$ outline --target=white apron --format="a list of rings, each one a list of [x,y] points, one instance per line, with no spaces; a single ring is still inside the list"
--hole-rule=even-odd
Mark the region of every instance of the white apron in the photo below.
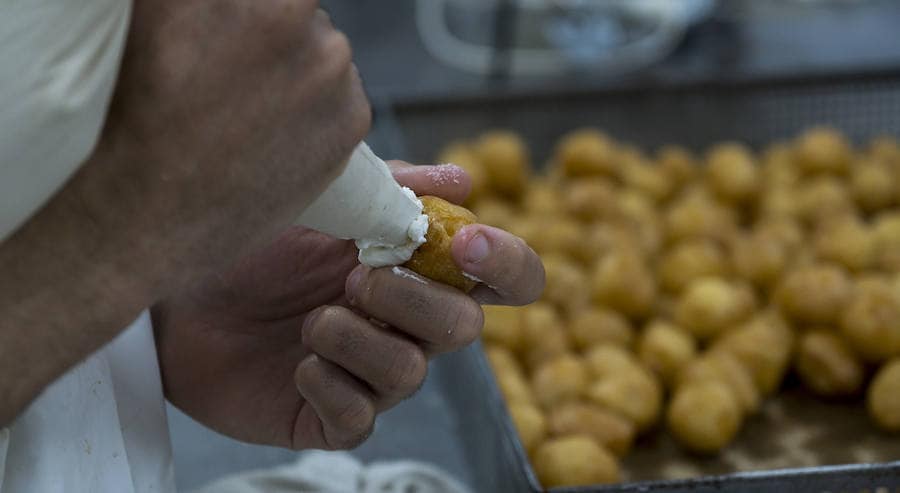
[[[0,4],[0,241],[7,237],[59,189],[91,151],[100,132],[115,81],[127,31],[131,5],[130,0],[3,0]],[[172,461],[160,377],[149,316],[145,313],[117,338],[52,384],[6,429],[0,430],[0,493],[125,493],[174,491]]]

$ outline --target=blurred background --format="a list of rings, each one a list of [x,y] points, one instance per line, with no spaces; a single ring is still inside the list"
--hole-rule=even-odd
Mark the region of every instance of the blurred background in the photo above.
[[[715,140],[738,139],[756,145],[791,136],[811,125],[831,123],[855,139],[900,132],[900,2],[883,0],[427,0],[321,0],[336,25],[348,35],[376,113],[370,143],[383,157],[429,162],[443,144],[496,127],[514,129],[533,147],[538,163],[547,158],[560,134],[583,125],[598,125],[617,137],[646,147],[676,142],[698,151]],[[486,407],[491,401],[472,386],[468,395],[447,386],[458,377],[466,355],[452,355],[433,363],[431,376],[420,394],[380,418],[373,438],[353,453],[366,461],[412,457],[439,465],[479,491],[488,491],[471,445],[478,442],[471,414],[490,414]],[[240,444],[202,428],[175,409],[169,409],[179,489],[189,490],[221,475],[288,462],[297,455],[283,450]]]

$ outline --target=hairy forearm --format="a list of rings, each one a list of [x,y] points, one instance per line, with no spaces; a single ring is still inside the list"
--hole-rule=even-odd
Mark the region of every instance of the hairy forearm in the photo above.
[[[131,322],[154,297],[149,277],[140,272],[141,260],[137,254],[129,252],[129,245],[110,236],[81,202],[77,176],[72,182],[11,237],[0,244],[0,427],[8,425],[44,388],[60,375],[106,343]]]

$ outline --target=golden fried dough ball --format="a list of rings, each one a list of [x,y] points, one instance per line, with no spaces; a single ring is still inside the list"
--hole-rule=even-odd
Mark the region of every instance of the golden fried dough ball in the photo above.
[[[590,403],[568,402],[560,405],[551,410],[548,418],[549,430],[552,435],[559,436],[578,434],[589,436],[616,455],[622,457],[628,453],[633,443],[635,435],[635,428],[631,422],[615,413]]]
[[[543,217],[535,223],[537,227],[535,233],[526,241],[538,254],[555,253],[567,255],[571,252],[578,251],[576,245],[582,241],[584,227],[572,218],[564,216],[557,217]]]
[[[611,373],[591,384],[587,391],[587,395],[593,403],[617,413],[632,422],[639,431],[647,430],[657,422],[662,404],[662,387],[652,372],[638,363],[631,366],[627,366],[615,373]]]
[[[507,348],[499,345],[487,344],[484,350],[489,363],[495,374],[498,374],[510,372],[515,373],[520,375],[524,375],[522,368],[516,359],[514,353]]]
[[[529,214],[543,216],[558,216],[565,213],[561,187],[545,179],[534,179],[529,185],[522,200],[522,208]]]
[[[583,267],[576,264],[561,255],[549,254],[541,256],[544,265],[546,282],[543,299],[552,303],[561,309],[566,314],[574,313],[586,307],[589,302],[591,294],[590,283]]]
[[[522,444],[527,451],[531,452],[544,440],[547,434],[547,422],[542,412],[535,406],[527,403],[517,402],[508,405],[508,410],[518,432]]]
[[[517,214],[509,204],[501,200],[489,197],[481,198],[473,207],[472,210],[479,218],[479,222],[496,227],[506,229],[509,224],[513,222]]]
[[[725,448],[736,436],[742,423],[742,411],[732,391],[720,381],[704,381],[688,384],[678,389],[674,395],[668,410],[667,417],[668,428],[681,445],[692,451],[700,453],[713,453]]]
[[[564,324],[556,310],[550,305],[544,302],[538,302],[521,308],[522,314],[522,347],[520,351],[522,360],[528,369],[533,369],[548,360],[564,355],[569,349],[569,341]]]
[[[640,248],[640,240],[631,232],[622,227],[605,222],[597,222],[586,226],[583,230],[581,240],[573,246],[571,253],[575,260],[592,267],[598,258],[616,248]]]
[[[683,368],[696,357],[697,345],[693,337],[683,330],[671,323],[659,320],[651,323],[645,328],[637,344],[637,355],[641,362],[655,373],[667,386],[671,387],[676,377]]]
[[[662,221],[660,216],[652,202],[640,193],[629,190],[623,190],[619,195],[615,209],[610,212],[609,222],[618,229],[620,228],[636,238],[642,251],[648,254],[657,254],[662,245]]]
[[[475,150],[486,171],[491,188],[502,195],[511,198],[519,198],[526,188],[530,174],[529,152],[526,145],[519,136],[514,133],[505,131],[491,131],[482,135],[478,140],[475,146]]]
[[[660,283],[665,290],[676,293],[680,292],[693,281],[702,277],[726,275],[728,268],[727,258],[723,249],[716,242],[699,238],[680,242],[666,252],[660,260],[658,271]]]
[[[534,469],[543,487],[548,489],[565,486],[578,486],[617,483],[620,477],[619,466],[614,455],[589,437],[582,435],[570,435],[549,440],[538,447],[533,458]]]
[[[721,199],[729,202],[738,203],[745,202],[755,197],[760,187],[760,172],[751,151],[743,145],[735,142],[730,142],[717,145],[711,149],[707,158],[706,181],[710,189]]]
[[[801,197],[799,193],[800,187],[793,185],[778,185],[762,190],[758,198],[757,213],[760,217],[767,218],[780,218],[793,219],[800,218],[804,212],[804,205],[801,201]]]
[[[612,176],[616,170],[617,151],[615,143],[608,136],[596,129],[587,128],[574,131],[563,137],[558,144],[555,159],[560,164],[566,175],[574,177],[594,176],[599,175]]]
[[[750,373],[758,390],[764,395],[772,394],[780,385],[788,367],[793,349],[793,333],[776,314],[761,314],[745,324],[723,335],[713,346],[712,351],[724,351],[733,355]]]
[[[587,370],[583,361],[573,355],[564,355],[546,362],[538,367],[532,378],[533,391],[538,403],[543,407],[548,409],[563,402],[579,399],[584,394],[589,382]]]
[[[655,302],[657,291],[655,279],[644,259],[635,252],[620,250],[604,256],[598,263],[592,275],[592,288],[593,298],[596,303],[612,308],[630,317],[637,318],[642,318],[649,314]]]
[[[828,324],[836,321],[843,309],[851,299],[853,286],[846,272],[843,268],[827,264],[815,264],[800,267],[786,274],[775,290],[774,299],[784,314],[793,321],[808,324]]]
[[[617,345],[606,343],[594,347],[588,350],[585,354],[585,360],[590,376],[594,380],[601,380],[613,374],[629,372],[640,365],[634,354],[627,349]]]
[[[841,318],[841,333],[853,349],[867,361],[878,362],[900,355],[900,300],[896,291],[892,285],[886,282],[879,283],[869,282],[858,287],[855,294],[847,306]]]
[[[584,350],[597,345],[608,343],[630,348],[634,339],[634,330],[629,321],[623,316],[615,311],[600,307],[592,307],[579,312],[568,322],[568,332],[576,349]]]
[[[698,358],[686,365],[677,378],[676,388],[684,386],[694,382],[713,381],[719,381],[727,385],[734,395],[742,409],[745,413],[752,414],[758,410],[760,402],[760,395],[749,370],[732,354],[724,351],[708,351]]]
[[[871,266],[875,258],[875,237],[871,230],[856,217],[848,217],[820,224],[814,240],[814,247],[816,255],[821,260],[841,265],[851,271],[861,271]]]
[[[867,150],[870,158],[893,167],[900,166],[900,143],[892,136],[883,135],[873,138],[869,143]]]
[[[722,239],[726,238],[736,229],[736,219],[734,211],[702,195],[688,195],[675,201],[665,212],[664,220],[666,236],[669,242],[676,242],[687,239],[701,237],[699,238]]]
[[[862,363],[846,342],[838,335],[831,331],[818,329],[807,332],[800,337],[795,365],[798,374],[805,385],[816,394],[827,397],[852,395],[859,391],[863,384],[864,370]]]
[[[475,215],[463,207],[455,205],[437,197],[429,196],[419,197],[424,206],[423,213],[429,217],[429,226],[426,235],[426,242],[415,251],[410,259],[404,266],[424,276],[468,292],[475,286],[476,282],[464,276],[462,271],[456,264],[451,255],[451,248],[453,236],[464,226],[475,223],[477,219]]]
[[[496,372],[495,377],[500,391],[508,405],[516,403],[534,403],[535,399],[529,384],[521,374],[510,371]]]
[[[787,218],[764,218],[757,223],[754,229],[755,233],[772,239],[781,243],[787,248],[788,254],[795,254],[806,242],[803,228],[798,220]]]
[[[476,152],[471,146],[464,142],[454,142],[445,147],[438,155],[437,162],[442,163],[452,163],[464,169],[469,176],[472,184],[470,193],[466,200],[466,204],[472,204],[478,201],[487,194],[489,185],[488,177],[487,173]]]
[[[674,183],[670,182],[668,178],[660,168],[642,159],[625,161],[622,165],[620,172],[621,179],[625,186],[642,194],[657,203],[662,202],[669,198],[674,191]]]
[[[731,256],[735,273],[742,278],[761,288],[770,286],[778,280],[787,267],[790,257],[788,247],[773,233],[760,228],[746,235],[741,236],[738,240],[732,243]]]
[[[786,143],[776,143],[767,147],[762,154],[761,159],[762,163],[761,168],[761,174],[764,185],[769,188],[780,188],[791,187],[795,185],[800,181],[801,175],[794,161],[792,149]]]
[[[752,289],[746,286],[731,282],[715,277],[705,277],[693,281],[686,289],[679,301],[676,311],[676,321],[678,325],[688,331],[700,340],[707,340],[714,338],[745,320],[751,315],[755,305],[755,301]]]
[[[657,165],[664,176],[675,190],[679,189],[695,177],[698,169],[697,161],[691,152],[684,148],[678,146],[668,145],[659,149],[656,156]]]
[[[875,254],[877,267],[884,270],[888,270],[892,272],[900,272],[900,212],[890,211],[878,215],[875,220],[874,225],[874,230]]]
[[[850,144],[842,134],[835,129],[827,127],[816,127],[808,130],[800,136],[795,143],[795,159],[798,165],[805,171],[809,173],[842,173],[846,171],[852,158],[852,149]]]
[[[521,346],[523,337],[521,317],[522,309],[517,307],[499,306],[483,306],[484,318],[484,325],[482,333],[482,337],[486,342],[507,348],[512,351],[518,350]]]
[[[873,212],[893,205],[896,199],[895,192],[895,175],[888,165],[876,160],[865,160],[854,164],[851,171],[850,190],[855,201],[864,211]]]
[[[900,432],[900,359],[893,359],[885,364],[876,374],[867,392],[867,407],[870,415],[877,425],[887,432]]]
[[[563,191],[564,208],[568,213],[581,220],[589,221],[602,218],[617,206],[618,192],[616,188],[609,180],[600,178],[587,179],[574,181],[567,184]]]
[[[822,176],[805,182],[798,186],[796,191],[800,217],[809,223],[814,224],[823,219],[831,219],[837,216],[855,212],[855,205],[845,183],[840,179],[829,176]]]

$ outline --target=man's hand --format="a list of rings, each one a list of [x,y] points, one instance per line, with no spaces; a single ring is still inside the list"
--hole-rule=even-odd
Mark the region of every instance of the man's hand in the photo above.
[[[371,115],[344,36],[334,30],[315,0],[136,0],[122,67],[109,115],[96,150],[56,196],[0,247],[0,423],[3,427],[51,381],[110,340],[148,307],[189,280],[222,268],[253,248],[274,239],[338,173],[352,150],[368,131]]]
[[[193,289],[154,308],[154,319],[165,388],[170,401],[206,425],[240,440],[292,448],[349,448],[357,445],[369,435],[377,413],[390,408],[416,391],[425,377],[428,357],[461,348],[477,338],[484,320],[478,300],[501,304],[526,304],[537,298],[543,288],[544,274],[539,258],[522,240],[489,226],[472,225],[454,236],[453,257],[466,271],[486,281],[469,295],[403,270],[399,276],[393,268],[373,269],[358,265],[354,244],[297,227],[289,230],[271,245],[241,260],[229,273],[209,279]],[[437,184],[429,178],[429,167],[413,167],[394,162],[394,173],[398,181],[422,194],[438,195],[459,203],[468,191],[468,178],[460,171],[459,185],[443,180]]]

